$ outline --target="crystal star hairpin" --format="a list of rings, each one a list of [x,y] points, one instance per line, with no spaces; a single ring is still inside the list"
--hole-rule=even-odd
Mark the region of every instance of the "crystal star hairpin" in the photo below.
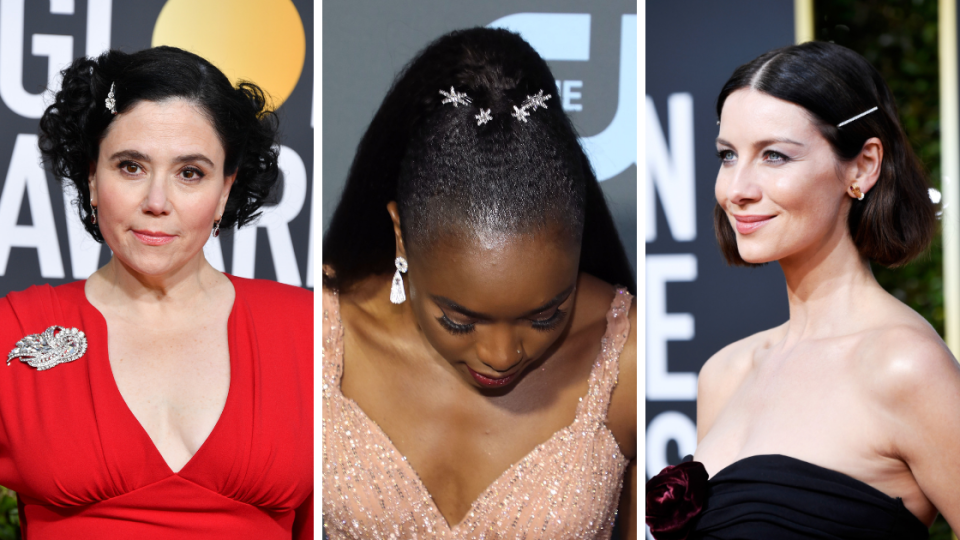
[[[452,85],[449,92],[445,92],[444,90],[440,90],[440,94],[444,95],[445,99],[442,100],[442,104],[453,103],[455,107],[462,105],[468,105],[472,103],[469,97],[467,97],[466,93],[458,93]]]
[[[526,118],[530,116],[530,114],[525,106],[518,107],[514,105],[513,108],[514,112],[510,114],[517,119],[525,123],[527,122]]]
[[[510,115],[522,122],[526,123],[531,112],[541,108],[548,109],[546,101],[551,99],[552,95],[546,93],[541,89],[536,95],[528,95],[520,107],[513,105],[513,113]],[[464,93],[457,92],[452,85],[449,92],[440,89],[439,92],[444,98],[441,103],[446,104],[451,103],[456,107],[460,105],[468,105],[472,104],[472,100]],[[480,108],[478,114],[473,117],[477,120],[477,125],[480,126],[492,120],[491,109],[486,109]]]
[[[491,109],[487,109],[485,110],[481,108],[479,114],[474,117],[477,119],[477,125],[479,126],[484,124],[492,120]]]
[[[542,88],[536,95],[532,96],[528,95],[526,101],[523,103],[522,108],[532,108],[533,111],[536,111],[539,106],[545,109],[548,108],[545,102],[550,99],[553,95],[544,95]]]
[[[115,91],[115,83],[111,83],[111,86],[106,99],[105,100],[105,104],[107,108],[113,115],[117,114],[115,98],[114,89]]]
[[[15,347],[8,355],[7,366],[15,357],[40,371],[49,369],[63,363],[71,362],[83,356],[87,349],[87,342],[84,332],[74,328],[65,328],[57,325],[48,327],[43,333],[27,335],[17,342]]]

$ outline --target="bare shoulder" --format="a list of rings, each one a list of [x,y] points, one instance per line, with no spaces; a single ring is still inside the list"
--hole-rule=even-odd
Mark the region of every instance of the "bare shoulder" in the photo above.
[[[955,464],[955,450],[960,447],[960,377],[960,365],[934,330],[917,315],[913,321],[910,317],[899,317],[896,323],[877,328],[865,334],[860,341],[860,353],[857,357],[857,375],[863,382],[868,406],[885,428],[889,437],[885,451],[904,461],[924,495],[955,529],[960,523],[960,501],[956,496],[956,487],[960,480],[960,471]]]
[[[629,323],[629,330],[619,357],[619,369],[616,386],[613,391],[607,417],[607,424],[617,440],[625,456],[630,460],[636,456],[637,418],[637,303],[632,301],[626,315]],[[577,317],[584,317],[578,324],[581,328],[606,328],[607,321],[606,317],[618,294],[616,287],[588,274],[581,274],[578,282]]]
[[[937,401],[948,396],[940,394],[960,395],[960,366],[945,344],[931,327],[925,323],[919,324],[914,321],[906,321],[877,328],[865,334],[861,342],[858,368],[868,389],[880,404],[902,413],[908,413],[914,407],[903,407],[910,404],[923,408],[923,402]]]
[[[726,346],[709,358],[701,369],[698,379],[697,406],[697,420],[698,440],[702,439],[712,426],[714,421],[720,412],[755,367],[757,353],[769,347],[783,336],[786,330],[786,324],[751,335]]]
[[[576,316],[582,319],[581,323],[589,324],[604,321],[616,291],[614,286],[589,274],[581,273],[577,279]]]
[[[636,303],[632,303],[628,311],[627,316],[630,326],[628,334],[619,358],[619,368],[618,381],[613,393],[608,414],[608,423],[614,433],[625,433],[632,440],[630,445],[621,443],[621,448],[625,450],[624,454],[630,459],[634,458],[636,454],[637,420],[637,308]]]
[[[705,385],[708,390],[729,388],[734,391],[754,367],[756,353],[769,347],[783,336],[787,324],[785,324],[778,327],[756,333],[726,346],[710,357],[701,369],[699,376],[699,388],[702,392]]]

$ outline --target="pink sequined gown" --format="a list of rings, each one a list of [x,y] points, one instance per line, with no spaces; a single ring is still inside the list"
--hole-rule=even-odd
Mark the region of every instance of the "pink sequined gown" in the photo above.
[[[619,356],[631,327],[627,315],[632,298],[625,290],[618,290],[607,314],[607,329],[590,375],[588,394],[579,402],[573,423],[557,432],[508,469],[482,493],[460,523],[450,527],[416,473],[376,423],[368,417],[355,402],[341,394],[343,328],[341,324],[337,294],[327,291],[323,293],[323,497],[323,523],[330,540],[352,539],[413,540],[485,540],[516,539],[537,540],[610,539],[627,460],[605,423],[610,397],[617,380]]]

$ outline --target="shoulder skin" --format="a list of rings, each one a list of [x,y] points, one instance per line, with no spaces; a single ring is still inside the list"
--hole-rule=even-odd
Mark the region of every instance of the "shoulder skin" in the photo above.
[[[924,494],[955,529],[960,526],[960,500],[957,496],[957,487],[960,483],[960,467],[956,466],[956,449],[960,448],[960,365],[932,329],[910,325],[898,325],[877,330],[862,340],[860,374],[863,380],[867,398],[873,402],[877,415],[885,425],[885,431],[890,434],[889,450],[905,462]]]
[[[757,333],[728,345],[710,357],[701,369],[698,379],[697,398],[697,437],[698,443],[706,436],[720,412],[737,390],[755,365],[754,360],[756,351],[770,346],[784,331],[786,324]]]

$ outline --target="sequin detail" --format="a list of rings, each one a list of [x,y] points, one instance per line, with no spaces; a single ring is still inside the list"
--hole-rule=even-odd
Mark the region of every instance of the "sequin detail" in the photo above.
[[[626,315],[633,297],[621,288],[606,315],[607,327],[599,354],[591,370],[588,393],[579,401],[574,421],[508,468],[478,497],[460,523],[450,527],[416,473],[380,428],[350,399],[341,393],[343,335],[337,293],[323,290],[322,400],[323,404],[323,523],[329,540],[356,539],[414,540],[610,539],[627,460],[604,422],[619,369],[618,360],[631,326]]]

